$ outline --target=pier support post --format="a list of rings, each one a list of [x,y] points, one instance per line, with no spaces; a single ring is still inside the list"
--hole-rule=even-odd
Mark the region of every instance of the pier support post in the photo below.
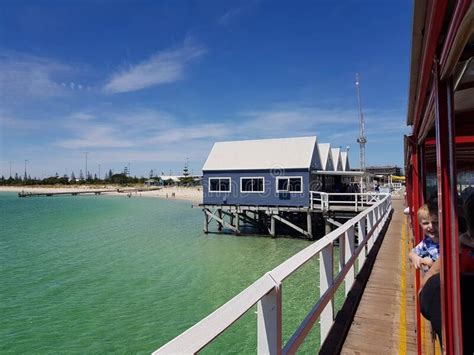
[[[235,226],[237,230],[240,230],[240,216],[238,212],[235,212]]]
[[[223,224],[222,223],[218,221],[217,223],[218,225],[218,230],[219,232],[222,231],[223,227]],[[219,219],[223,220],[222,219],[222,211],[219,207],[218,211],[218,215]]]
[[[328,217],[326,215],[325,220],[325,235],[330,234],[332,230],[332,226],[330,222],[328,222],[326,218]]]
[[[203,229],[204,233],[208,234],[209,219],[205,209],[203,210],[204,212],[204,224]]]
[[[313,239],[312,224],[312,217],[311,212],[307,212],[307,229],[308,235],[310,239]]]
[[[270,225],[271,223],[270,232],[270,233],[272,237],[276,237],[276,221],[273,215],[270,215],[270,221],[271,219]]]

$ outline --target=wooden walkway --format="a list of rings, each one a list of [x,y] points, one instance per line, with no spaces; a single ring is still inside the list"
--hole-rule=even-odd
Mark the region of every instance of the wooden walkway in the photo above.
[[[409,238],[406,218],[403,213],[403,200],[392,200],[394,211],[391,222],[377,256],[374,266],[342,350],[341,354],[417,354],[416,336],[415,305],[413,279],[408,259],[408,248]]]

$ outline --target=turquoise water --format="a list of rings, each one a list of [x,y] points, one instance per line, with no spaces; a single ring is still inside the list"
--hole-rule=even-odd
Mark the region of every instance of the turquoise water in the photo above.
[[[303,240],[254,236],[237,237],[232,235],[202,234],[202,211],[189,203],[155,198],[129,198],[118,196],[80,196],[17,198],[15,194],[0,194],[0,340],[0,353],[11,352],[18,353],[30,351],[37,353],[63,352],[74,353],[150,353],[188,328],[223,304],[269,270],[309,244]],[[307,264],[283,285],[283,331],[285,342],[318,297],[316,282],[318,278],[317,259]],[[206,348],[204,353],[256,353],[256,314],[252,309],[216,341]],[[307,347],[313,348],[318,342],[313,334]]]

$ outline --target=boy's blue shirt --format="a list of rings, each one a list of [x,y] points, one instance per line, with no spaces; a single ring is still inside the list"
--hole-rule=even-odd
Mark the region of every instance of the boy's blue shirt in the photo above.
[[[413,252],[422,258],[429,256],[433,261],[437,260],[439,256],[439,243],[434,242],[431,237],[425,236],[423,240],[416,246],[412,249]]]

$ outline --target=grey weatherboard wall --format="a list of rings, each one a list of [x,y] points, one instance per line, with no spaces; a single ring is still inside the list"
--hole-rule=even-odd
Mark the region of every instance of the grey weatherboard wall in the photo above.
[[[271,206],[281,206],[308,207],[310,202],[309,191],[309,178],[310,174],[308,169],[285,169],[284,171],[256,170],[240,170],[218,171],[203,171],[203,204],[224,205],[248,205]],[[302,176],[303,185],[301,193],[278,193],[276,187],[276,181],[279,176],[283,177]],[[240,192],[240,177],[264,177],[265,181],[265,189],[264,193],[258,193]],[[209,192],[209,177],[231,177],[231,192]]]

